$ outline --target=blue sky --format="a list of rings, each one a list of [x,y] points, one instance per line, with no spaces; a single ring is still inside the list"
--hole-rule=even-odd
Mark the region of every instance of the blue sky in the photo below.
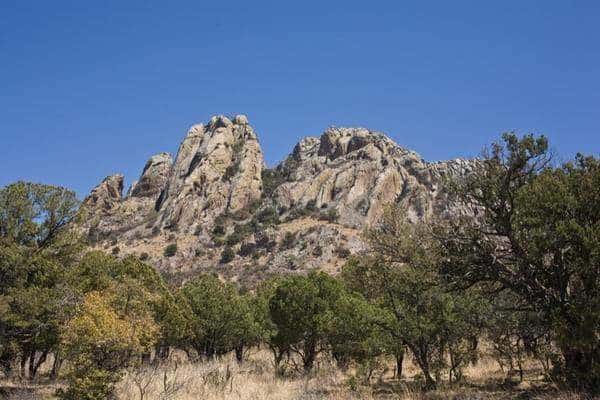
[[[272,165],[286,155],[301,136],[319,135],[328,125],[364,126],[387,133],[402,146],[418,151],[425,159],[434,160],[477,155],[482,147],[506,130],[547,134],[561,158],[571,157],[578,151],[599,155],[600,147],[600,1],[359,1],[272,1],[168,1],[0,1],[0,186],[21,178],[73,187],[82,197],[107,174],[123,172],[129,183],[136,178],[149,155],[162,151],[175,152],[189,125],[208,120],[211,115],[245,113],[258,133],[268,163]]]

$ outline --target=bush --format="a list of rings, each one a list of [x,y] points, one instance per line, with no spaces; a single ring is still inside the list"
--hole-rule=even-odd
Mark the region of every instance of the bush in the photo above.
[[[317,245],[314,249],[312,253],[314,256],[319,257],[323,255],[323,250],[321,246],[319,245]]]
[[[262,197],[265,198],[271,197],[278,186],[285,182],[285,177],[283,172],[279,169],[263,169],[262,174]]]
[[[195,257],[200,257],[205,255],[206,253],[204,249],[202,248],[197,248],[194,253]]]
[[[332,208],[325,212],[321,213],[319,217],[320,220],[329,221],[327,222],[333,223],[337,221],[339,217],[339,214],[337,210],[333,208]]]
[[[137,289],[118,286],[102,292],[91,292],[86,295],[74,318],[69,321],[62,335],[63,349],[66,356],[72,365],[72,370],[67,375],[68,388],[58,393],[59,397],[68,400],[97,400],[111,398],[115,384],[119,381],[122,370],[130,364],[134,356],[144,354],[152,349],[160,331],[146,307],[147,299],[139,297]],[[128,304],[124,309],[114,305]]]
[[[177,244],[173,243],[166,246],[163,253],[165,257],[172,257],[177,253],[178,247],[177,249]]]
[[[221,254],[221,256],[220,263],[225,264],[226,264],[232,261],[235,257],[235,253],[231,247],[230,246],[226,246],[223,250]]]
[[[296,234],[287,231],[280,245],[281,250],[282,249],[289,249],[293,247],[295,243],[296,239]]]
[[[314,200],[309,200],[306,204],[305,208],[306,210],[311,212],[316,211],[317,207],[316,206],[316,200],[312,199]]]
[[[212,234],[216,236],[223,236],[225,233],[225,229],[223,225],[215,225],[212,231]]]
[[[336,251],[337,255],[341,258],[346,258],[350,257],[351,253],[350,250],[344,247],[341,246],[336,249]]]
[[[279,224],[279,217],[277,211],[273,206],[262,209],[257,215],[257,221],[263,224],[268,225],[274,225]]]
[[[289,213],[286,219],[288,221],[301,218],[307,216],[311,214],[311,211],[310,211],[305,208],[293,208]]]
[[[245,224],[241,224],[235,225],[234,232],[229,235],[226,240],[227,245],[232,246],[240,242],[247,237],[251,235],[254,231],[252,222]]]
[[[257,247],[255,243],[243,243],[240,248],[238,254],[243,257],[251,255],[255,252]]]

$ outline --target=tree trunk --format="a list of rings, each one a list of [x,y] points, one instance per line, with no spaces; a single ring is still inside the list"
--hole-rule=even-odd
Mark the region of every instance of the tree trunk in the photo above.
[[[427,356],[427,350],[419,347],[411,346],[411,349],[416,361],[420,368],[422,372],[425,379],[425,389],[429,390],[436,388],[436,382],[431,375],[429,363]]]
[[[58,352],[54,352],[54,359],[52,369],[50,375],[50,379],[55,380],[58,376],[63,361]]]
[[[29,367],[29,378],[30,380],[34,380],[37,375],[38,370],[41,365],[46,361],[48,353],[48,351],[43,351],[40,355],[36,360],[36,356],[38,352],[34,351],[33,351],[30,356]]]
[[[304,348],[303,363],[304,373],[308,373],[312,370],[316,356],[316,342],[310,338],[309,340],[305,342]]]
[[[402,377],[403,369],[404,351],[400,352],[401,353],[396,354],[396,369],[395,374],[397,379],[401,379]]]
[[[20,375],[21,379],[25,379],[26,377],[26,368],[27,362],[29,358],[30,352],[28,351],[23,351],[20,361]]]
[[[239,364],[242,364],[243,360],[243,354],[244,346],[243,344],[239,344],[235,349],[235,355],[236,359]]]

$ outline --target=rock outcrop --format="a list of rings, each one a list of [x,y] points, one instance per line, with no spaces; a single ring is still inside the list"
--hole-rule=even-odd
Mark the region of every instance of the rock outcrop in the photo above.
[[[440,183],[444,173],[460,173],[458,165],[445,163],[431,164],[424,161],[417,153],[405,149],[399,146],[385,135],[362,128],[334,128],[326,130],[320,138],[309,137],[304,139],[297,144],[292,154],[278,168],[285,177],[285,182],[278,187],[275,193],[276,202],[281,207],[288,209],[310,205],[320,209],[335,210],[339,216],[339,222],[344,225],[359,229],[376,221],[380,216],[384,206],[392,202],[402,202],[406,204],[410,217],[416,219],[430,216],[435,212],[444,211],[446,205],[440,202]]]
[[[88,196],[83,200],[83,206],[95,212],[108,212],[118,206],[122,199],[122,195],[124,182],[124,178],[122,174],[115,174],[105,178],[101,183],[94,188]]]
[[[147,161],[140,177],[130,188],[128,196],[131,197],[148,197],[156,199],[164,189],[167,182],[170,176],[173,162],[171,155],[167,153],[160,153],[153,156]]]
[[[264,164],[263,157],[257,137],[245,116],[238,115],[232,120],[222,116],[213,117],[207,125],[196,125],[191,128],[180,146],[171,176],[157,206],[161,213],[160,226],[187,231],[210,225],[213,219],[220,214],[238,212],[260,198],[262,185],[261,174]]]
[[[174,162],[167,153],[158,154],[148,160],[138,181],[132,185],[127,196],[122,199],[123,177],[118,174],[107,178],[84,200],[85,207],[94,211],[95,218],[87,222],[86,229],[96,246],[107,248],[119,242],[121,254],[148,254],[151,262],[166,273],[181,279],[205,270],[217,271],[226,279],[243,280],[246,284],[262,276],[275,273],[304,271],[319,268],[335,274],[349,255],[360,251],[365,247],[360,238],[361,230],[377,221],[388,203],[401,203],[408,208],[408,217],[415,220],[436,215],[452,215],[465,211],[454,209],[444,191],[444,179],[467,174],[473,167],[473,161],[460,159],[434,163],[425,162],[417,153],[401,147],[384,134],[363,128],[328,128],[321,136],[303,138],[284,161],[273,169],[266,169],[257,136],[244,115],[232,117],[215,116],[206,124],[192,125],[181,144]],[[178,253],[173,257],[163,257],[164,247],[170,243],[178,243]],[[236,255],[232,260],[222,258],[224,248],[232,249]]]

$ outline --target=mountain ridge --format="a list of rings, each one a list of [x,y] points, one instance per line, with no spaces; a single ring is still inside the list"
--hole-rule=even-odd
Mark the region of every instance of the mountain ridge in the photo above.
[[[311,136],[301,138],[286,158],[273,168],[266,167],[258,136],[244,114],[230,118],[218,114],[205,124],[196,124],[189,129],[173,159],[167,152],[154,155],[146,162],[140,176],[123,196],[124,177],[120,173],[106,177],[82,203],[87,215],[83,228],[94,247],[112,249],[113,253],[136,254],[147,259],[160,270],[183,280],[199,271],[212,270],[228,279],[253,281],[262,276],[274,273],[322,269],[335,274],[348,256],[364,249],[359,232],[378,220],[387,203],[402,203],[406,205],[409,218],[416,220],[436,215],[447,215],[455,212],[441,187],[445,176],[467,174],[472,168],[473,160],[459,159],[429,163],[416,152],[403,148],[383,133],[360,127],[329,127],[319,137]],[[164,256],[163,250],[169,244],[178,246],[175,256]]]

